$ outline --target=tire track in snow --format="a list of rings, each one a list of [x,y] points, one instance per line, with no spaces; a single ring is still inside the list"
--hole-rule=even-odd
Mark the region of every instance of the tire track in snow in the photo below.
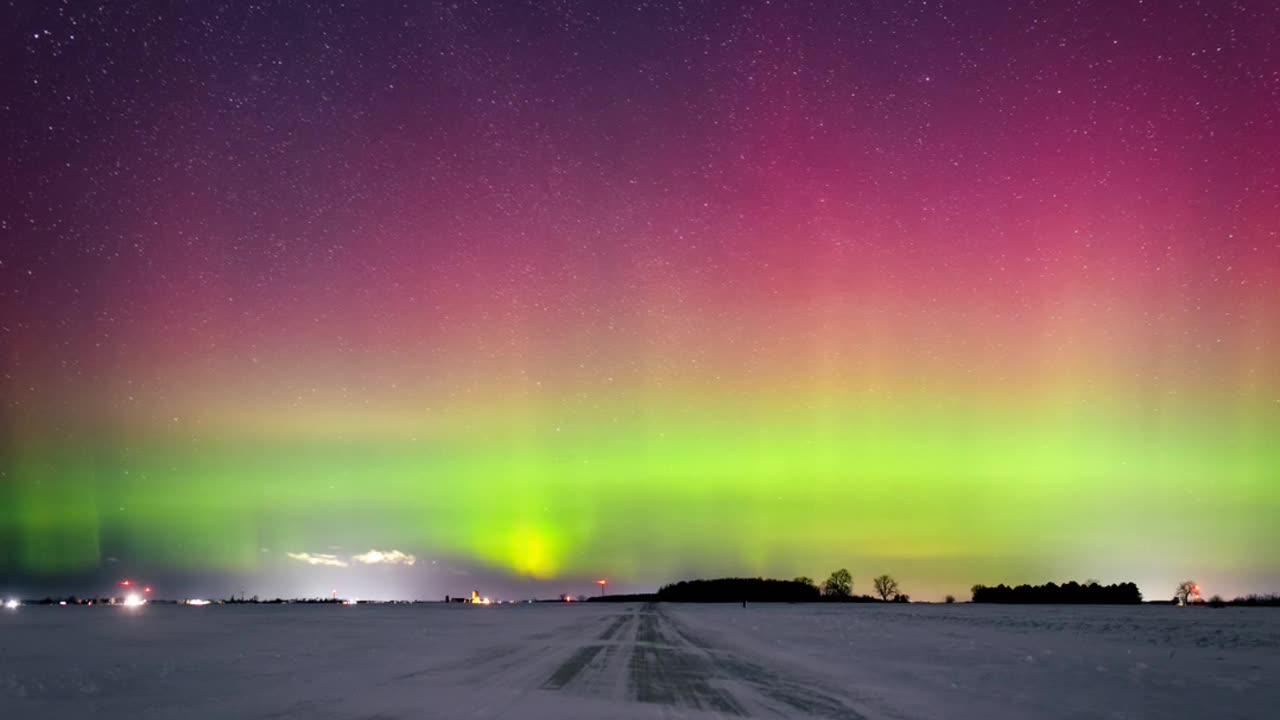
[[[554,671],[540,687],[546,690],[561,690],[570,685],[574,685],[579,694],[600,694],[591,690],[599,691],[607,686],[605,679],[607,669],[616,665],[616,657],[620,651],[620,639],[626,636],[635,617],[634,612],[617,616],[594,640],[598,641],[579,648]]]
[[[842,698],[803,680],[780,674],[697,638],[671,619],[654,603],[618,616],[594,641],[572,652],[541,685],[541,689],[589,697],[605,697],[667,707],[677,711],[712,712],[727,716],[819,717],[834,720],[865,720],[864,716],[848,706]],[[625,688],[625,698],[617,698],[620,684]]]
[[[715,647],[672,620],[666,619],[672,630],[685,642],[708,653],[725,676],[744,683],[763,700],[763,704],[773,712],[783,717],[794,717],[799,713],[805,716],[825,718],[832,720],[866,720],[865,716],[847,705],[842,698],[809,682],[775,671],[749,661],[725,650]]]

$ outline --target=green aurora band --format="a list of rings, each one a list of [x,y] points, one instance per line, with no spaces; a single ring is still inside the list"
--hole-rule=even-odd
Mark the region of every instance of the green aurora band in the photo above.
[[[259,547],[301,550],[339,545],[429,549],[540,579],[598,574],[640,582],[660,582],[684,573],[811,574],[842,565],[892,569],[922,588],[954,587],[970,580],[1104,575],[1148,580],[1197,571],[1239,584],[1274,572],[1275,559],[1256,550],[1274,540],[1280,521],[1280,448],[1267,431],[1280,417],[1245,403],[1231,422],[1175,421],[1080,399],[1034,417],[974,400],[946,403],[929,396],[883,403],[770,401],[766,407],[705,397],[663,410],[639,398],[607,398],[610,407],[646,407],[643,413],[522,413],[517,406],[478,408],[456,424],[398,416],[389,429],[356,417],[343,422],[307,414],[192,436],[179,418],[163,429],[103,434],[86,428],[84,442],[43,443],[36,435],[12,446],[0,508],[0,523],[11,542],[4,557],[9,571],[53,575],[97,568],[109,542],[113,554],[158,567],[253,571],[266,561]]]

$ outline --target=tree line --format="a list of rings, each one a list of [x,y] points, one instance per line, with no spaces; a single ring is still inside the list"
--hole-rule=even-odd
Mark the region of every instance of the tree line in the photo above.
[[[1127,582],[1110,585],[1102,585],[1093,580],[1084,584],[1071,581],[1061,585],[1052,582],[1042,585],[1024,584],[1012,587],[1002,584],[992,587],[979,584],[972,587],[972,603],[1042,604],[1137,604],[1142,602],[1142,596],[1135,583]]]
[[[725,603],[748,602],[910,602],[909,596],[901,591],[899,584],[892,576],[885,574],[874,578],[871,583],[874,594],[855,594],[853,575],[846,569],[841,567],[820,583],[803,576],[788,580],[765,578],[731,578],[687,580],[665,585],[654,594],[608,596],[591,600],[624,602],[647,601]],[[1061,584],[1051,582],[1041,585],[974,585],[971,589],[973,603],[1013,604],[1141,604],[1144,597],[1134,582],[1126,582],[1104,585],[1095,580],[1081,582],[1071,581]],[[1208,600],[1200,598],[1200,586],[1190,580],[1179,585],[1173,604],[1219,606],[1280,606],[1280,595],[1253,595],[1228,601],[1216,596]],[[955,603],[954,596],[946,595],[945,603]]]
[[[682,581],[664,586],[652,597],[656,600],[674,602],[910,602],[909,596],[901,592],[898,582],[889,575],[881,575],[873,580],[874,595],[855,595],[853,591],[853,575],[846,569],[835,570],[821,585],[804,576],[788,580],[764,578],[736,578],[702,579]]]

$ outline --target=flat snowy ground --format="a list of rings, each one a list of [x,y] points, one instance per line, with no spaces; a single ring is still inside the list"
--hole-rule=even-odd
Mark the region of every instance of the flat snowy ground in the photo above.
[[[1280,718],[1280,611],[1265,609],[1181,609],[1169,607],[893,606],[543,604],[493,607],[427,605],[395,606],[25,607],[0,611],[0,718],[529,718],[796,717],[853,718]]]

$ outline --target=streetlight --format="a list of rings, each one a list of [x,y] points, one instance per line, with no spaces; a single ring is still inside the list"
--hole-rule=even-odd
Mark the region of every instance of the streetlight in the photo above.
[[[604,597],[605,593],[605,588],[607,584],[607,580],[601,579],[595,582],[600,586],[601,590],[601,597]]]

